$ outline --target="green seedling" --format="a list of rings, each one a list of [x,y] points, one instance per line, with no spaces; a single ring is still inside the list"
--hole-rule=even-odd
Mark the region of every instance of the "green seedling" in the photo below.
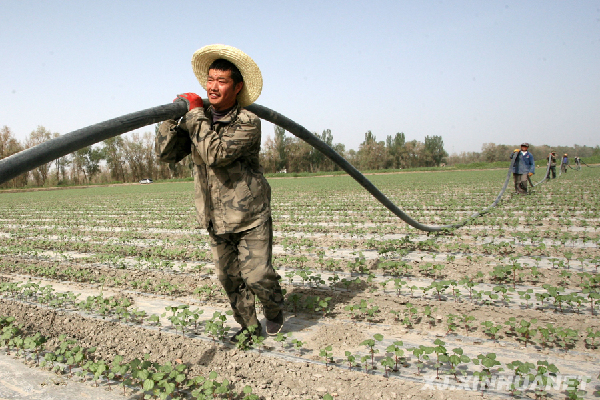
[[[322,349],[320,351],[319,356],[324,358],[324,360],[326,367],[329,363],[333,363],[333,358],[332,347],[333,346],[329,345]]]

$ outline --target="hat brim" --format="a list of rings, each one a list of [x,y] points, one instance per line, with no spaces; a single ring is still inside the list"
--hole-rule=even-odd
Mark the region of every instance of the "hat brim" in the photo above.
[[[217,59],[225,59],[233,63],[240,71],[243,77],[244,83],[242,90],[238,93],[237,100],[241,107],[245,107],[255,102],[261,94],[263,82],[260,70],[256,63],[246,54],[240,50],[231,46],[219,44],[214,44],[203,47],[195,52],[192,57],[192,65],[193,71],[197,79],[203,88],[206,89],[209,66]]]

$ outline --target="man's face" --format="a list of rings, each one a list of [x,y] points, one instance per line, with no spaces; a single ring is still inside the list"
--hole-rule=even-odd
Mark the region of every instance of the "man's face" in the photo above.
[[[526,151],[528,150],[528,147],[526,146],[521,146],[521,151],[525,152]]]
[[[237,95],[242,88],[244,82],[239,82],[236,86],[231,76],[231,71],[223,71],[214,69],[210,69],[208,75],[206,89],[207,87],[207,93],[210,104],[218,111],[225,110],[232,107],[235,104]]]

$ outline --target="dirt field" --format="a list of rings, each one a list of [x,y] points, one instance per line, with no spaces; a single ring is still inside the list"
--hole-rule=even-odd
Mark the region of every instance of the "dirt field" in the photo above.
[[[274,262],[286,291],[286,324],[280,337],[256,338],[253,347],[236,346],[229,340],[238,326],[226,313],[230,307],[216,279],[206,232],[195,229],[191,183],[179,183],[0,194],[0,316],[16,318],[12,323],[1,320],[3,353],[22,348],[21,362],[106,389],[129,379],[119,390],[127,398],[146,398],[323,399],[399,399],[420,398],[454,399],[507,397],[594,398],[599,396],[600,324],[596,302],[600,295],[599,175],[595,169],[583,169],[538,186],[530,197],[507,194],[497,208],[462,229],[429,236],[402,223],[346,176],[272,180],[275,239]],[[401,208],[421,222],[436,224],[453,222],[491,204],[502,184],[506,171],[460,171],[448,173],[376,175],[369,177]],[[84,349],[97,348],[82,361],[52,358],[77,345]],[[165,365],[182,366],[184,378],[169,377]],[[132,360],[146,356],[149,364],[146,376]],[[48,341],[22,341],[13,338],[32,338],[38,332]],[[10,334],[7,328],[21,324],[20,334]],[[574,378],[580,382],[579,392],[570,390]]]

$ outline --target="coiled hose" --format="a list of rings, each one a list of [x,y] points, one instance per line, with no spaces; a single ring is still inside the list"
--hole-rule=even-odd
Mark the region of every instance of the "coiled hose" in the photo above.
[[[182,99],[175,102],[129,114],[97,124],[71,132],[0,160],[0,183],[5,182],[23,173],[83,148],[113,137],[142,127],[169,119],[178,119],[187,113],[187,104]],[[279,126],[308,143],[328,157],[346,172],[370,193],[382,204],[403,221],[417,229],[428,232],[436,232],[454,229],[464,226],[475,218],[487,213],[497,205],[505,192],[509,182],[514,160],[511,161],[504,184],[496,198],[491,205],[458,222],[450,224],[435,226],[423,224],[410,217],[394,204],[361,173],[353,166],[321,140],[302,126],[288,118],[266,107],[256,104],[245,107],[260,118]]]

